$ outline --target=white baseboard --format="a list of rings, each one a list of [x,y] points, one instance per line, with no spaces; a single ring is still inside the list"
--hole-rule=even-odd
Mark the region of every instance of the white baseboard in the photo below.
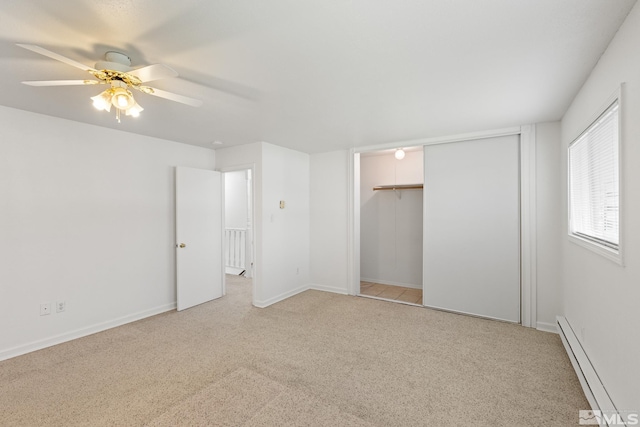
[[[0,361],[8,359],[76,339],[100,332],[129,323],[159,314],[172,310],[176,308],[176,303],[174,302],[162,306],[146,310],[86,327],[32,342],[4,350],[0,350]]]
[[[593,411],[600,411],[612,415],[620,416],[607,391],[590,361],[585,351],[568,321],[564,316],[557,316],[557,328],[563,344],[579,380],[586,397]]]
[[[541,322],[538,321],[536,324],[536,329],[540,331],[554,333],[558,334],[559,333],[558,329],[557,324],[553,323]]]
[[[254,306],[260,308],[265,308],[271,305],[281,301],[297,294],[305,291],[309,289],[309,285],[304,285],[293,290],[286,292],[275,297],[273,297],[263,301],[254,301]]]
[[[328,292],[340,294],[344,295],[348,295],[348,292],[346,288],[335,287],[323,285],[315,284],[309,284],[309,289]]]
[[[388,281],[378,279],[364,278],[361,277],[361,282],[368,282],[381,284],[386,285],[394,286],[398,286],[416,289],[423,289],[423,286],[421,285],[405,283]]]

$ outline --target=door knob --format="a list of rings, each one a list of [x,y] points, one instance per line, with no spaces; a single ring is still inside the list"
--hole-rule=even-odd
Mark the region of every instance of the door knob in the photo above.
[[[185,248],[186,246],[186,244],[182,243],[180,243],[179,246],[181,248]]]

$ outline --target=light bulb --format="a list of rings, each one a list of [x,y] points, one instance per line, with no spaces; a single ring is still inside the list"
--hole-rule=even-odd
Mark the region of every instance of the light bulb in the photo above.
[[[133,106],[135,102],[131,93],[126,89],[121,87],[117,87],[113,89],[113,96],[111,100],[112,104],[116,107],[120,109],[125,110]]]
[[[395,158],[399,160],[401,160],[405,157],[405,153],[403,149],[399,148],[401,149],[397,149],[395,153]]]
[[[93,106],[97,109],[102,111],[103,110],[110,111],[111,105],[111,94],[110,90],[106,90],[98,95],[90,98],[93,100]]]
[[[128,103],[128,99],[127,98],[125,95],[120,94],[116,96],[116,103],[119,108],[121,108],[121,109],[126,107]]]
[[[97,97],[93,97],[93,105],[96,109],[100,110],[104,110],[106,106],[103,100]]]
[[[135,103],[132,107],[126,110],[126,115],[128,116],[135,117],[139,117],[140,113],[140,112],[144,110],[139,104]]]

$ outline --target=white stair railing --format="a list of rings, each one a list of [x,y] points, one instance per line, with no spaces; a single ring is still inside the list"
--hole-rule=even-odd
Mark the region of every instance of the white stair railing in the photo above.
[[[226,228],[225,231],[226,261],[226,267],[229,268],[242,270],[246,270],[246,229]]]

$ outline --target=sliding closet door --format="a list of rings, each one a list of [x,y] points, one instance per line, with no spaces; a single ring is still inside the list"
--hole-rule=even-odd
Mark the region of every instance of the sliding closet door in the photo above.
[[[520,260],[519,135],[425,146],[424,219],[424,288],[423,304],[427,306],[520,323]]]

